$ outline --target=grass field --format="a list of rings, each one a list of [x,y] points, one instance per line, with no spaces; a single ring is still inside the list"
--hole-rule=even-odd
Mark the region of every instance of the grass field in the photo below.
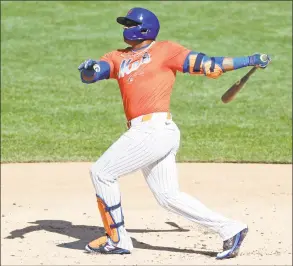
[[[122,29],[116,22],[116,16],[125,15],[130,8],[138,5],[153,10],[158,16],[161,22],[161,30],[158,40],[170,39],[196,51],[200,51],[212,56],[235,56],[250,55],[256,52],[272,54],[273,62],[266,70],[257,72],[234,101],[226,105],[221,103],[220,98],[223,92],[249,69],[243,69],[228,73],[216,80],[179,74],[174,87],[171,110],[175,121],[181,129],[182,138],[178,160],[213,161],[292,162],[292,2],[229,2],[169,2],[165,1],[147,2],[116,2],[112,1],[100,2],[86,1],[61,2],[63,1],[17,2],[1,2],[1,162],[52,161],[95,161],[109,145],[126,129],[125,121],[119,89],[115,81],[104,81],[91,86],[84,85],[80,81],[77,67],[84,60],[90,58],[98,58],[105,53],[112,50],[125,47],[122,38]]]

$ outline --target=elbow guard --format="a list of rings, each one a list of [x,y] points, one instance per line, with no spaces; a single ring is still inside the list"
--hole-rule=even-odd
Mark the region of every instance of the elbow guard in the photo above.
[[[95,68],[90,70],[86,69],[82,69],[80,73],[82,82],[88,84],[93,83],[100,80],[107,79],[109,78],[110,74],[110,66],[107,62],[103,61],[99,61],[92,67]]]
[[[223,60],[222,58],[218,57],[217,58],[213,57],[206,56],[206,55],[202,53],[190,52],[185,60],[183,68],[183,72],[198,75],[204,75],[210,78],[217,78],[221,75],[223,74],[223,69],[221,68],[221,64]]]

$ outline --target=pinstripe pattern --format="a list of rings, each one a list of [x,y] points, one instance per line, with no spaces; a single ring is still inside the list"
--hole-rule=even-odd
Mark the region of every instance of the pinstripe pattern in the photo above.
[[[215,232],[219,233],[223,240],[228,239],[233,236],[246,227],[246,225],[229,219],[217,213],[212,211],[205,206],[197,199],[179,190],[177,168],[175,158],[176,154],[172,152],[160,160],[144,168],[143,173],[148,184],[155,197],[160,205],[169,211],[182,216],[194,222],[196,222],[206,227]]]
[[[184,193],[179,190],[175,157],[179,146],[180,138],[180,134],[179,130],[174,122],[167,119],[167,113],[161,113],[158,119],[153,118],[149,121],[136,123],[115,142],[97,161],[91,168],[90,172],[96,192],[104,201],[107,206],[112,206],[119,203],[121,197],[118,182],[119,177],[141,169],[149,186],[160,205],[170,211],[183,216],[192,221],[197,222],[219,233],[223,239],[229,238],[243,229],[243,224],[232,221],[218,214],[211,211],[196,199]],[[117,246],[125,249],[132,250],[133,248],[131,240],[126,231],[125,227],[121,225],[118,229],[120,240]],[[110,212],[116,224],[123,220],[122,207]]]
[[[91,168],[90,172],[93,184],[97,194],[103,199],[107,206],[112,206],[118,204],[120,201],[120,192],[117,178],[138,170],[159,160],[169,153],[173,150],[178,148],[180,135],[178,128],[172,121],[165,123],[167,120],[167,114],[165,113],[164,118],[156,120],[151,120],[132,127],[126,132],[113,144],[109,148],[97,161]],[[133,249],[131,240],[126,231],[124,226],[118,228],[120,240],[117,246],[129,250]],[[115,223],[121,222],[123,219],[122,208],[111,211]]]

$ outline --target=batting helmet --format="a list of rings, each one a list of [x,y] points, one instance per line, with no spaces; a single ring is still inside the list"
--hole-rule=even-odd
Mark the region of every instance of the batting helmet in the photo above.
[[[143,8],[134,8],[128,11],[126,17],[118,17],[116,22],[130,28],[124,28],[123,36],[127,40],[155,40],[158,34],[160,27],[159,21],[155,14],[148,10]]]

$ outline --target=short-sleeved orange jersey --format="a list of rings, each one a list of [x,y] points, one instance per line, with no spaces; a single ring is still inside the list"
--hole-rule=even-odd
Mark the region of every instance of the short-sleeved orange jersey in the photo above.
[[[186,58],[191,51],[176,43],[168,41],[152,42],[148,47],[135,51],[130,48],[111,52],[103,56],[100,60],[108,62],[110,66],[110,78],[117,80],[120,88],[125,113],[127,120],[143,115],[155,112],[168,112],[170,108],[170,100],[173,86],[177,71],[183,72],[183,65]]]

